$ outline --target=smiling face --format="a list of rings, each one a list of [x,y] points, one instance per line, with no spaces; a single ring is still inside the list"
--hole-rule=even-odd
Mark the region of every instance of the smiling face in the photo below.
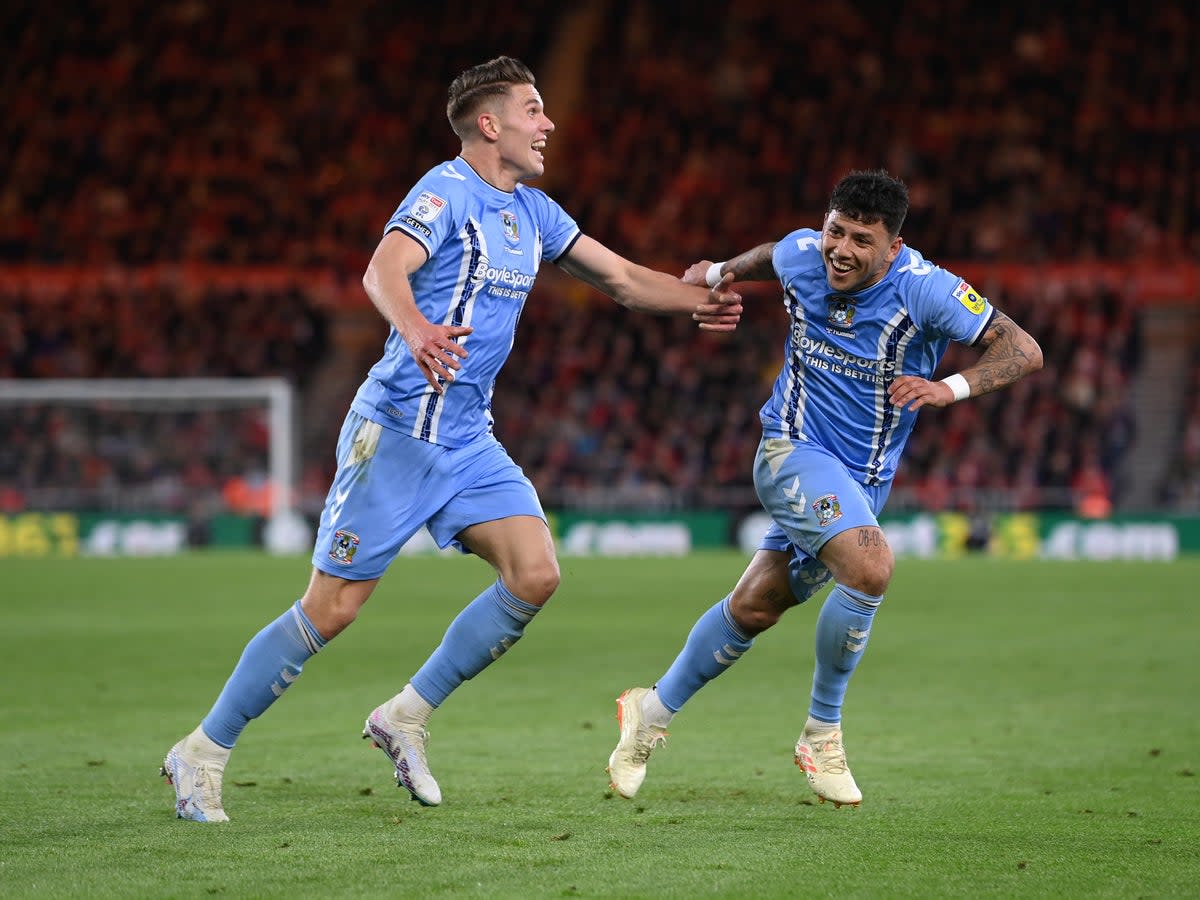
[[[901,249],[902,241],[898,236],[892,237],[882,220],[867,225],[834,208],[827,213],[822,233],[822,253],[830,286],[839,292],[851,293],[865,289],[882,280]]]
[[[517,183],[538,177],[544,173],[544,152],[549,135],[555,130],[555,124],[545,115],[542,98],[536,88],[530,84],[514,84],[502,100],[497,100],[492,110],[481,113],[480,130],[486,135],[492,136],[506,182],[511,180],[510,191]]]

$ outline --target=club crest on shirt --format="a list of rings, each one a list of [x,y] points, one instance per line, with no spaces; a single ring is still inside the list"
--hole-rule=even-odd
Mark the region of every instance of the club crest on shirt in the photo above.
[[[359,536],[347,530],[339,530],[334,533],[329,554],[329,558],[338,563],[347,566],[351,564],[360,542]]]
[[[519,231],[518,220],[515,214],[507,211],[500,211],[500,217],[504,234],[509,241],[515,242],[519,240]]]
[[[818,525],[823,528],[840,519],[842,515],[839,500],[835,494],[828,494],[820,497],[811,505],[816,515]]]
[[[985,300],[971,285],[964,281],[961,281],[953,293],[953,297],[959,301],[962,305],[972,313],[979,316],[983,312],[985,305]]]
[[[829,324],[834,328],[848,330],[853,327],[856,310],[856,307],[853,300],[847,297],[838,295],[832,295],[827,298],[827,316]]]
[[[413,217],[422,222],[431,223],[438,217],[447,204],[446,200],[428,191],[422,191],[411,206],[409,212]]]

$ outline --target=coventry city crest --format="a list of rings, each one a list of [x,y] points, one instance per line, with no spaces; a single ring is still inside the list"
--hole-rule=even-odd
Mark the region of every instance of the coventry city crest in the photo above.
[[[845,296],[834,295],[827,298],[827,315],[829,324],[835,328],[848,330],[853,327],[856,310],[854,302]]]
[[[500,215],[503,231],[506,239],[512,242],[517,242],[519,239],[519,231],[518,220],[515,214],[507,211],[501,211]]]
[[[359,536],[347,530],[337,530],[334,535],[329,553],[330,559],[342,565],[351,565],[360,541]]]
[[[817,522],[820,527],[824,528],[841,518],[842,514],[839,500],[835,494],[822,495],[811,505],[817,517]]]

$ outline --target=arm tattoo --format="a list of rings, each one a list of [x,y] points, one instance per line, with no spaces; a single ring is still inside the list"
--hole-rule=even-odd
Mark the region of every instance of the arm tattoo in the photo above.
[[[996,310],[995,318],[980,342],[986,348],[976,364],[964,370],[964,376],[969,378],[972,396],[988,393],[1010,385],[1024,376],[1040,369],[1042,364],[1042,353],[1036,341],[1000,310]]]
[[[736,280],[773,280],[776,276],[773,265],[772,258],[775,242],[769,242],[761,245],[743,253],[728,261],[723,268],[727,272],[733,272]]]

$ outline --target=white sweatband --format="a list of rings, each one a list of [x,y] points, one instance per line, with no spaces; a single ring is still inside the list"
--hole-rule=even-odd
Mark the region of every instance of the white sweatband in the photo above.
[[[725,262],[714,262],[707,270],[705,278],[707,285],[712,288],[718,285],[723,278],[721,270]]]
[[[955,402],[968,398],[970,395],[970,387],[967,381],[963,375],[959,373],[955,373],[941,380],[945,384],[951,389],[953,396]]]

